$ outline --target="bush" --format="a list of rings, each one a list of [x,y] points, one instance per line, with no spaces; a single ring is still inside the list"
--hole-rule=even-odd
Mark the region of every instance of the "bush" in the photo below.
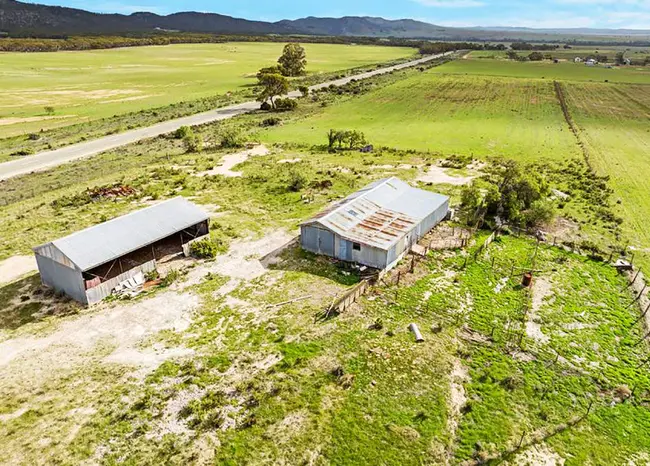
[[[192,153],[201,152],[203,148],[203,141],[201,136],[193,134],[188,134],[183,138],[183,142],[187,153]]]
[[[260,124],[260,126],[265,127],[276,126],[280,125],[283,121],[279,118],[275,117],[271,117],[263,120]]]
[[[289,180],[287,185],[287,189],[292,192],[298,192],[306,185],[307,181],[306,177],[300,173],[295,171],[290,172]]]
[[[278,98],[275,102],[275,107],[277,111],[287,111],[294,110],[298,105],[297,101],[293,99],[289,98]]]
[[[264,111],[270,111],[272,108],[271,104],[269,102],[265,101],[260,105],[260,109]]]
[[[181,126],[181,127],[177,129],[174,133],[174,137],[177,139],[184,139],[189,136],[193,136],[195,134],[194,133],[191,127],[187,126]]]
[[[244,142],[242,134],[240,130],[233,127],[228,127],[230,128],[225,128],[220,131],[219,136],[221,141],[220,144],[222,148],[238,148],[243,146]]]
[[[299,86],[298,90],[300,91],[303,97],[307,97],[309,94],[309,87],[307,86],[301,85],[303,86]]]
[[[199,241],[193,242],[190,246],[190,251],[193,256],[200,258],[206,259],[210,259],[214,258],[218,255],[221,250],[220,246],[215,242],[208,238],[206,238]]]
[[[28,139],[34,141],[35,141],[40,139],[40,135],[36,133],[31,133],[28,135]]]
[[[169,272],[162,280],[160,284],[161,287],[168,287],[176,281],[181,275],[179,271],[174,269]]]
[[[551,222],[555,216],[555,210],[553,206],[550,202],[543,200],[538,200],[533,202],[530,208],[525,212],[524,217],[526,226],[531,227],[537,227]]]

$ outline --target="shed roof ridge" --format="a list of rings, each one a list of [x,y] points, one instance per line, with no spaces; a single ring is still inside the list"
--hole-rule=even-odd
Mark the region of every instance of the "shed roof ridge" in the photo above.
[[[168,199],[159,203],[140,209],[136,209],[123,215],[120,215],[107,221],[98,223],[72,233],[66,236],[42,244],[33,248],[34,250],[43,246],[50,244],[54,245],[58,247],[56,243],[65,240],[72,238],[88,231],[117,221],[154,208],[178,199],[186,199],[181,196],[176,196],[176,197]],[[61,251],[64,255],[63,251]]]
[[[373,192],[382,186],[386,184],[391,180],[397,178],[394,176],[386,178],[379,180],[376,186],[366,191],[362,194],[354,198],[352,201],[344,203],[345,198],[338,207],[329,212],[324,216],[318,219],[319,223],[327,219],[332,215],[336,213],[341,209],[347,205],[361,199],[365,198],[369,194]],[[358,221],[357,224],[361,222],[361,220]]]

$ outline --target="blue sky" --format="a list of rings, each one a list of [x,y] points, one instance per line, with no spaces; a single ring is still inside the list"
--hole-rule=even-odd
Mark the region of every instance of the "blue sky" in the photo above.
[[[149,11],[161,14],[190,10],[220,13],[243,18],[272,21],[310,16],[333,16],[358,15],[379,16],[390,19],[411,18],[447,26],[512,26],[546,28],[564,28],[577,27],[650,29],[650,0],[353,0],[329,0],[325,1],[303,0],[239,0],[221,1],[199,0],[101,0],[91,3],[86,0],[39,0],[33,3],[68,6],[101,12],[131,13],[137,11]]]

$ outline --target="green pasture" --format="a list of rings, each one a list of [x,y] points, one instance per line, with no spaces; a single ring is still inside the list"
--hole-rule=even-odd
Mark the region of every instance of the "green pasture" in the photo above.
[[[650,233],[647,226],[650,215],[650,166],[648,162],[650,158],[650,86],[610,86],[598,84],[574,84],[567,87],[569,104],[576,122],[586,143],[594,169],[601,174],[610,176],[610,182],[618,201],[617,212],[623,219],[623,228],[629,235],[633,245],[647,253],[650,246]]]
[[[266,142],[292,141],[313,144],[323,144],[327,142],[326,134],[329,129],[356,129],[364,132],[368,140],[374,145],[426,151],[447,155],[458,154],[480,157],[503,156],[530,161],[546,158],[563,159],[580,156],[574,137],[567,127],[551,81],[471,76],[440,75],[438,71],[456,65],[451,63],[371,91],[361,97],[333,104],[307,119],[301,119],[293,124],[262,132],[259,137]]]
[[[259,67],[273,65],[282,51],[283,43],[238,43],[234,42],[221,44],[190,44],[87,51],[74,51],[50,53],[4,53],[0,55],[0,137],[15,135],[110,116],[233,91],[255,84],[255,74]],[[414,54],[415,50],[408,48],[322,44],[305,44],[308,62],[307,71],[311,74],[347,69],[394,60]]]
[[[474,58],[472,53],[469,58],[450,62],[433,70],[433,73],[456,75],[471,75],[488,76],[570,81],[590,81],[597,82],[650,84],[650,67],[612,67],[611,69],[601,65],[590,68],[583,63],[564,62],[554,63],[548,61],[536,62],[521,62],[505,60],[493,60]],[[488,52],[497,54],[502,52]]]
[[[625,52],[627,57],[636,60],[642,60],[650,54],[650,47],[603,46],[605,47],[592,46],[590,47],[586,46],[574,47],[565,50],[562,45],[559,49],[548,51],[541,51],[541,53],[550,55],[561,60],[572,60],[576,57],[584,58],[590,55],[606,55],[612,63],[617,53],[621,52]],[[481,50],[482,51],[472,51],[469,57],[473,59],[481,58],[486,59],[498,58],[499,59],[507,59],[505,51],[501,51]],[[533,51],[518,51],[518,55],[526,56]]]

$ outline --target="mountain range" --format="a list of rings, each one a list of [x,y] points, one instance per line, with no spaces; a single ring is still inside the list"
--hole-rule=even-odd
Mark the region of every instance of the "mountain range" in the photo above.
[[[650,37],[650,31],[624,30],[600,30],[578,29],[540,30],[524,28],[450,28],[409,19],[391,20],[373,17],[316,18],[312,17],[274,22],[253,21],[212,13],[182,12],[165,15],[141,12],[128,15],[116,14],[100,14],[77,9],[26,3],[13,0],[0,0],[0,31],[13,36],[23,36],[27,35],[44,36],[93,34],[104,35],[161,31],[226,34],[265,35],[270,34],[291,35],[353,36],[451,40],[498,40],[560,38],[568,40],[579,36],[590,35],[621,36],[636,40],[640,37]]]

